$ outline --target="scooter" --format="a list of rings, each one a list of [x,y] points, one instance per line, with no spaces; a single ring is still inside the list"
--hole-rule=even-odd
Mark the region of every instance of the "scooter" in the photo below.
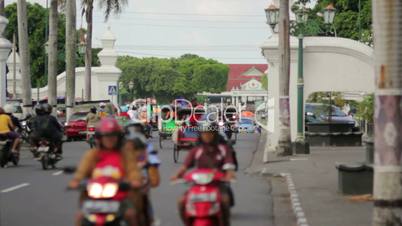
[[[124,211],[125,211],[123,203],[127,198],[127,192],[131,187],[130,183],[120,181],[111,177],[106,175],[100,177],[82,182],[78,188],[78,190],[87,194],[85,199],[81,205],[81,211],[84,216],[83,221],[80,225],[87,226],[123,226],[127,225],[124,219]],[[97,167],[98,172],[108,172],[112,169],[109,165],[102,169]]]
[[[219,188],[219,185],[224,182],[225,174],[219,171],[211,169],[198,169],[192,171],[184,176],[182,180],[177,181],[177,183],[185,183],[191,185],[185,196],[185,216],[186,226],[224,226],[222,203],[222,195]]]
[[[95,127],[93,126],[89,126],[87,127],[86,136],[86,140],[90,147],[91,148],[95,147]]]
[[[58,157],[56,153],[57,149],[56,145],[53,144],[46,140],[40,140],[37,146],[37,150],[36,150],[39,156],[38,159],[41,163],[43,171],[44,170],[46,170],[50,168],[50,167],[54,169],[56,168],[56,164],[59,160],[60,162],[60,157]]]
[[[8,140],[10,139],[4,137],[0,137],[0,167],[4,168],[5,167],[6,167],[8,162],[12,162],[14,166],[17,166],[19,162],[19,158],[18,154],[15,154],[11,152],[12,140]]]

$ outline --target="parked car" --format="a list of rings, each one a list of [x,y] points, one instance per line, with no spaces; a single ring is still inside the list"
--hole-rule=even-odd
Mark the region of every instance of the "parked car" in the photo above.
[[[329,104],[315,103],[306,103],[305,113],[305,117],[306,131],[308,131],[309,127],[330,126],[331,128],[331,132],[351,132],[360,131],[359,126],[357,121],[352,117],[354,116],[349,115],[342,111],[339,107],[332,105],[331,108]]]
[[[69,121],[65,123],[64,133],[68,140],[74,140],[85,139],[86,137],[87,124],[86,119],[88,112],[76,112],[70,117]]]
[[[239,132],[254,133],[256,128],[254,120],[249,118],[241,118],[238,123],[238,128]]]

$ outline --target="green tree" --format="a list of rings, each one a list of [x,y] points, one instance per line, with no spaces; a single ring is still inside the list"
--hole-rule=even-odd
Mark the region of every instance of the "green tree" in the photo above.
[[[166,103],[170,100],[176,97],[181,96],[188,98],[194,97],[196,93],[205,91],[216,92],[224,91],[227,80],[228,67],[214,60],[204,58],[194,55],[187,54],[181,57],[168,59],[158,58],[139,58],[127,56],[119,57],[117,65],[122,71],[122,75],[120,79],[121,85],[120,90],[124,95],[122,96],[123,100],[135,98],[154,97],[160,101]],[[130,86],[131,82],[133,86],[131,90]]]
[[[229,69],[227,65],[219,64],[206,64],[195,67],[193,76],[192,81],[193,87],[197,90],[216,93],[224,91],[227,83],[228,77],[228,73]]]
[[[336,9],[336,15],[334,21],[333,27],[336,31],[338,36],[351,39],[358,40],[368,45],[372,45],[373,41],[372,36],[372,0],[318,0],[316,5],[308,12],[308,22],[304,25],[299,25],[294,22],[291,25],[291,31],[293,35],[297,35],[302,31],[307,36],[333,36],[334,32],[330,32],[329,27],[325,25],[322,17],[322,13],[324,9],[328,4],[333,3]],[[301,8],[300,1],[296,1],[292,8],[295,13]],[[360,1],[360,7],[358,6]]]
[[[260,82],[262,83],[262,87],[266,90],[268,90],[268,76],[267,75],[263,75],[261,78],[261,81]]]

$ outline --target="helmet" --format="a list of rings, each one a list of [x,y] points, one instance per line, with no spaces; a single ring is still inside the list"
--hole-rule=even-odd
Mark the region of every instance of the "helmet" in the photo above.
[[[128,129],[127,131],[126,129],[125,138],[128,141],[134,142],[133,143],[136,149],[142,149],[146,148],[147,144],[147,140],[145,136],[140,132],[139,132],[132,130]]]
[[[3,109],[5,110],[3,111],[7,114],[13,114],[15,112],[15,108],[14,106],[10,104],[6,104]]]
[[[53,109],[51,105],[47,103],[43,103],[45,104],[42,104],[42,108],[45,114],[51,114]]]
[[[98,138],[99,137],[107,135],[112,135],[121,136],[123,132],[121,127],[116,119],[108,117],[107,118],[103,118],[98,124],[96,128],[95,134]]]
[[[219,125],[215,122],[209,122],[202,124],[199,129],[200,129],[200,132],[214,132],[218,133],[219,131]]]
[[[106,104],[103,102],[102,101],[99,105],[100,108],[102,108],[106,107]]]
[[[44,114],[44,110],[42,105],[40,104],[35,105],[35,108],[34,108],[36,115],[43,115]]]
[[[138,132],[144,135],[145,133],[145,128],[144,124],[140,121],[136,120],[137,121],[132,121],[130,124],[125,127],[125,133],[126,135],[133,132]]]
[[[128,106],[121,106],[121,112],[128,112],[128,108],[129,110]]]
[[[90,112],[95,113],[97,112],[97,108],[94,106],[93,105],[90,109]]]

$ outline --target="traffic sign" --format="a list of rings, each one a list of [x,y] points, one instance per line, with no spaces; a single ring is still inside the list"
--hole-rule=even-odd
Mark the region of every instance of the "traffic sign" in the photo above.
[[[108,86],[108,95],[112,95],[110,96],[116,95],[118,94],[118,90],[116,85],[110,85],[112,86]]]

